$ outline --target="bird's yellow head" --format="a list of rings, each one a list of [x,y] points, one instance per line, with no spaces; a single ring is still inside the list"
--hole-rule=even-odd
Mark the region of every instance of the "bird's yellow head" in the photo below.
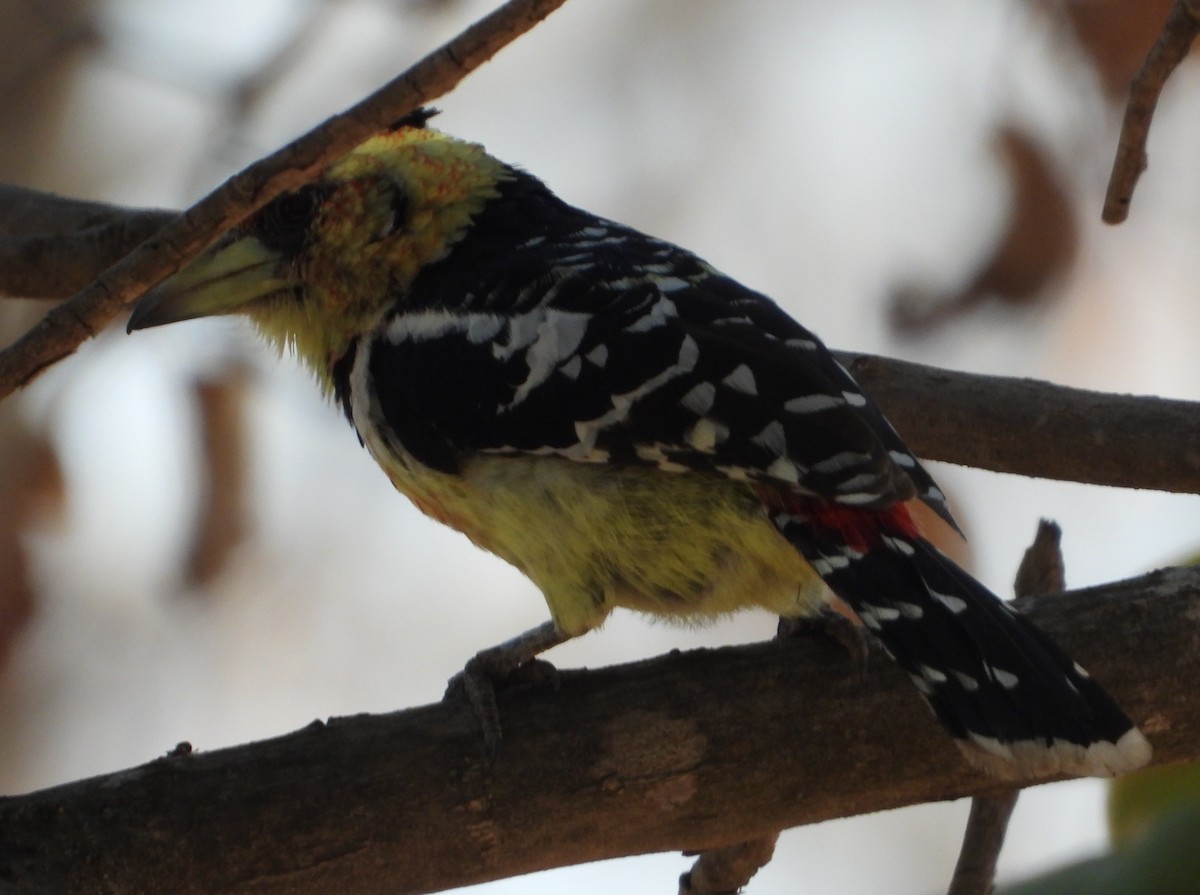
[[[425,113],[417,113],[390,130],[369,139],[329,167],[319,178],[270,202],[141,299],[134,308],[128,327],[130,331],[198,317],[235,314],[247,315],[272,343],[294,350],[329,388],[329,370],[355,337],[370,330],[394,303],[401,302],[421,268],[444,257],[467,231],[472,220],[498,192],[498,186],[512,171],[478,147],[424,127]]]

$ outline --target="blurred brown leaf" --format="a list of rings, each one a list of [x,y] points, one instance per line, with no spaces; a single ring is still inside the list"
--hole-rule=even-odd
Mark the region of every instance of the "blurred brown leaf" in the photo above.
[[[219,378],[197,383],[194,392],[200,413],[204,488],[186,571],[187,581],[202,586],[212,581],[225,566],[231,554],[244,539],[247,526],[246,489],[246,443],[245,400],[248,372],[243,366],[235,364],[222,371]]]
[[[896,290],[889,309],[891,322],[898,330],[913,333],[925,330],[990,298],[1013,304],[1032,304],[1051,295],[1054,283],[1067,272],[1078,251],[1079,234],[1075,207],[1046,150],[1027,134],[1009,125],[997,131],[996,145],[1010,172],[1010,213],[1007,227],[985,262],[962,290],[946,295],[934,295],[912,288]]]

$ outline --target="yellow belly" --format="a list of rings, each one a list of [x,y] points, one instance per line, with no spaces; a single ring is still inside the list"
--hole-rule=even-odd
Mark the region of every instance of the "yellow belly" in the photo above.
[[[515,565],[541,588],[557,627],[574,636],[600,624],[612,609],[619,606],[658,615],[685,617],[712,616],[756,605],[787,617],[807,614],[826,597],[823,584],[802,557],[778,534],[747,484],[698,474],[673,474],[647,468],[615,468],[544,457],[482,457],[469,460],[460,477],[407,467],[388,457],[382,464],[395,485],[428,514],[467,534],[475,543]]]

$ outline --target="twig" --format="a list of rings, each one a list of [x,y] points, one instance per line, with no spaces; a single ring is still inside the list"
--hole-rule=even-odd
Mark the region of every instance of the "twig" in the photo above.
[[[699,850],[773,834],[775,830],[907,805],[996,792],[1000,784],[967,768],[897,667],[877,653],[866,675],[848,674],[830,649],[783,650],[771,643],[670,655],[633,665],[581,671],[561,670],[556,683],[505,689],[498,694],[505,725],[505,744],[495,762],[486,760],[475,721],[461,704],[440,704],[384,716],[355,716],[257,744],[166,758],[138,768],[0,801],[0,887],[6,895],[59,892],[297,895],[349,890],[361,895],[425,892],[622,855]],[[1153,741],[1159,763],[1200,759],[1200,689],[1178,684],[1200,677],[1200,569],[1171,569],[1130,581],[1020,604],[1030,617],[1101,680]]]
[[[1158,39],[1151,49],[1131,85],[1115,158],[1102,213],[1102,219],[1109,224],[1121,223],[1127,218],[1134,188],[1140,176],[1148,165],[1146,147],[1150,125],[1162,90],[1169,76],[1187,55],[1193,42],[1200,31],[1200,3],[1195,0],[1175,0]]]
[[[689,871],[681,876],[679,883],[679,895],[733,895],[746,886],[754,875],[772,859],[779,834],[777,833],[729,846],[707,850],[702,853]]]
[[[993,891],[996,866],[1012,814],[1018,800],[1019,788],[973,797],[959,857],[947,895],[989,895]],[[1062,530],[1050,520],[1041,520],[1033,544],[1026,550],[1016,575],[1014,590],[1018,597],[1061,593],[1065,588],[1064,565],[1060,546]]]
[[[1016,597],[1058,594],[1066,590],[1064,562],[1061,549],[1061,529],[1053,520],[1041,519],[1033,544],[1026,550],[1016,574],[1013,587]]]
[[[73,353],[82,342],[94,335],[146,289],[165,278],[224,231],[280,193],[304,183],[337,158],[402,115],[448,91],[492,55],[557,9],[566,0],[510,0],[358,104],[331,118],[287,146],[243,170],[98,277],[95,282],[49,313],[16,343],[0,353],[0,399],[32,380],[40,371]]]
[[[993,890],[996,865],[1012,812],[1017,802],[1020,789],[1012,789],[973,798],[959,857],[947,895],[989,895]]]
[[[102,271],[119,260],[178,216],[177,212],[153,209],[130,209],[101,203],[70,199],[15,186],[0,184],[0,297],[63,299],[87,285]]]

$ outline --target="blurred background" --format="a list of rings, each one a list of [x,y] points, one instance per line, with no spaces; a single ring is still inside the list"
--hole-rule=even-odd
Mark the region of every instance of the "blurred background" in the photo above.
[[[539,175],[568,201],[687,246],[750,286],[766,291],[834,347],[884,353],[960,369],[1036,377],[1104,390],[1200,398],[1195,234],[1200,223],[1200,121],[1192,112],[1200,84],[1186,64],[1168,86],[1150,142],[1151,162],[1126,225],[1106,229],[1098,220],[1125,86],[1166,14],[1159,0],[1011,0],[898,4],[882,0],[574,0],[442,99],[437,125]],[[141,763],[186,740],[203,750],[278,734],[329,716],[433,702],[469,655],[546,619],[542,597],[515,572],[423,517],[393,491],[342,420],[290,359],[274,357],[238,322],[209,320],[128,337],[116,326],[0,409],[0,792],[16,793]],[[358,99],[495,5],[489,0],[1,0],[0,30],[0,179],[42,189],[127,205],[183,208],[241,167]],[[1086,487],[937,465],[935,471],[971,537],[971,567],[1003,595],[1042,515],[1062,524],[1068,584],[1076,588],[1137,574],[1195,551],[1200,514],[1197,498]],[[967,813],[962,801],[790,830],[751,892],[944,892]],[[1000,868],[1007,882],[1104,848],[1103,784],[1085,780],[1040,787],[1022,795]],[[681,630],[627,615],[548,656],[561,667],[606,665],[678,648],[765,639],[775,620],[750,613],[700,630]],[[691,860],[662,854],[488,884],[487,892],[669,891]],[[38,303],[0,301],[0,333],[9,341],[38,317]]]

